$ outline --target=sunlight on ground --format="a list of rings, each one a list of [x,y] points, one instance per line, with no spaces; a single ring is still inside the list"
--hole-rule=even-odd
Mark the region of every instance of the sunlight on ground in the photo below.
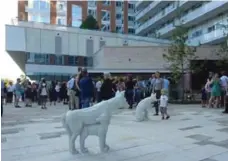
[[[0,60],[1,78],[7,78],[15,80],[18,77],[23,73],[13,60],[7,53],[5,50],[5,24],[10,24],[12,18],[18,17],[17,16],[17,0],[6,0],[8,1],[4,1],[4,5],[1,5],[0,8],[0,17],[1,21],[0,22],[0,53],[1,55]]]

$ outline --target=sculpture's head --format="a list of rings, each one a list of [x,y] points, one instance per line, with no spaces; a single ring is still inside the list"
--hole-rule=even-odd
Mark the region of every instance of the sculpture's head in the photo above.
[[[120,91],[122,92],[116,92],[116,93],[115,97],[117,101],[117,105],[118,107],[116,108],[128,108],[129,106],[129,105],[125,97],[125,91]]]
[[[152,93],[150,97],[152,101],[152,102],[156,102],[157,101],[156,94],[157,93]]]

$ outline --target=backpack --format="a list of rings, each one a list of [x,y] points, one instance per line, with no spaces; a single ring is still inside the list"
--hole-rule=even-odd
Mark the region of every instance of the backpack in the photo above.
[[[75,96],[79,96],[80,92],[76,86],[75,80],[74,79],[74,83],[72,88],[70,89],[76,92]]]

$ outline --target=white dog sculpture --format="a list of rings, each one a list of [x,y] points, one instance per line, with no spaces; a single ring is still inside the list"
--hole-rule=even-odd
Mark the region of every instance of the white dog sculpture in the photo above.
[[[71,153],[78,153],[78,152],[75,147],[75,141],[78,135],[80,135],[80,148],[82,152],[86,152],[87,150],[84,146],[84,144],[85,140],[88,135],[98,135],[100,144],[101,152],[106,151],[110,148],[106,145],[106,136],[110,122],[111,117],[113,111],[118,109],[120,107],[125,107],[127,108],[129,106],[125,98],[124,91],[118,94],[113,98],[110,99],[106,101],[103,101],[88,108],[77,110],[72,111],[68,111],[64,116],[62,122],[64,127],[65,127],[69,137],[69,149]]]
[[[144,121],[149,119],[148,116],[148,108],[151,108],[152,105],[151,104],[156,101],[157,101],[156,96],[156,94],[152,93],[151,96],[144,99],[140,101],[136,108],[136,121],[140,121],[138,122]]]

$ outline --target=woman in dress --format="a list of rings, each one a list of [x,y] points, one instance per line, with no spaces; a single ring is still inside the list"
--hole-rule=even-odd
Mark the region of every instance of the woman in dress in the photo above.
[[[222,91],[221,87],[221,83],[219,77],[218,73],[217,75],[216,73],[210,83],[211,89],[211,96],[209,102],[209,107],[213,107],[213,104],[212,104],[215,99],[215,105],[218,109],[219,105],[219,103],[221,95],[221,89]]]

